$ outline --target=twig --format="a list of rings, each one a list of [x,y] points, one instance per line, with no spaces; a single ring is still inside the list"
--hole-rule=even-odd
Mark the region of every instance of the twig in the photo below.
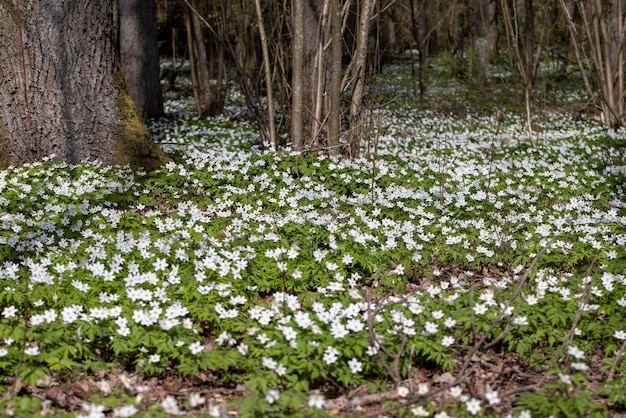
[[[459,374],[463,375],[467,368],[474,354],[481,348],[488,337],[491,333],[502,321],[511,305],[521,292],[522,288],[525,286],[526,282],[540,258],[547,250],[556,238],[555,235],[547,244],[535,257],[528,268],[520,279],[520,280],[516,289],[505,305],[496,319],[487,331],[483,334],[481,338],[470,350],[466,356],[466,358]]]
[[[612,364],[607,377],[607,382],[609,382],[613,380],[616,368],[619,361],[623,355],[626,349],[626,339],[622,344],[619,350],[613,363]]]
[[[572,340],[575,334],[575,331],[580,320],[582,316],[584,305],[585,305],[591,289],[591,285],[593,281],[592,279],[585,285],[584,293],[576,313],[574,320],[566,338],[552,360],[548,369],[549,370],[553,368],[556,364],[561,356],[565,348]],[[593,259],[585,274],[585,277],[589,277],[589,274],[595,262],[595,259]],[[544,375],[539,383],[543,383],[546,379],[546,375]]]

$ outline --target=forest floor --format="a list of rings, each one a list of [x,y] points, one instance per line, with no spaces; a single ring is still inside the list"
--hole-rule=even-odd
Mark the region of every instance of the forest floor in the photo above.
[[[225,117],[202,120],[194,117],[189,98],[171,96],[166,105],[168,117],[149,124],[153,137],[175,160],[154,174],[85,164],[74,166],[46,162],[0,172],[0,369],[0,410],[7,416],[242,416],[469,417],[626,416],[626,189],[625,132],[607,131],[592,115],[574,88],[546,89],[536,105],[533,125],[539,149],[532,149],[512,86],[499,77],[482,89],[450,78],[432,76],[426,98],[418,99],[409,66],[388,67],[369,92],[380,104],[369,112],[372,128],[361,159],[347,160],[261,149],[257,129],[246,120],[237,91],[231,90]]]

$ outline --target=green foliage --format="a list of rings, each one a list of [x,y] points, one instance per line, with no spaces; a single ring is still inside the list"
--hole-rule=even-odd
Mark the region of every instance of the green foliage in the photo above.
[[[585,385],[586,379],[579,375],[566,377],[567,383],[562,378],[546,385],[544,390],[537,392],[524,395],[517,399],[516,404],[519,407],[531,411],[534,416],[554,416],[571,417],[571,418],[584,416],[595,417],[606,417],[607,411],[605,407],[593,399],[593,394],[588,391]]]
[[[113,367],[143,378],[177,374],[186,377],[210,374],[217,384],[246,388],[250,394],[232,401],[241,416],[325,416],[318,396],[334,396],[365,385],[373,392],[391,390],[418,370],[457,373],[469,352],[517,356],[539,371],[552,364],[565,369],[580,368],[570,385],[556,381],[520,398],[517,407],[543,415],[603,414],[597,398],[607,396],[611,408],[623,408],[623,360],[617,355],[625,335],[624,193],[614,161],[596,162],[604,133],[591,124],[576,134],[561,116],[546,123],[541,154],[529,152],[522,141],[509,142],[495,131],[521,137],[515,118],[494,119],[479,117],[448,121],[407,108],[396,109],[384,126],[378,155],[346,162],[314,155],[240,150],[253,140],[245,134],[231,150],[199,149],[193,145],[208,135],[221,142],[246,126],[223,121],[185,120],[185,139],[175,147],[182,157],[157,172],[145,174],[90,165],[39,164],[0,172],[0,373],[34,385],[52,376],[80,372],[101,374]],[[605,374],[613,367],[614,381],[595,394],[584,383],[585,369],[601,361]],[[130,401],[137,380],[101,396],[109,409]],[[27,417],[41,405],[23,395],[4,402]],[[428,405],[430,413],[442,408],[462,417],[469,414],[463,402],[452,400],[447,405]],[[142,413],[166,416],[165,407],[141,405]],[[482,398],[482,416],[494,415]],[[412,414],[406,407],[398,414]]]

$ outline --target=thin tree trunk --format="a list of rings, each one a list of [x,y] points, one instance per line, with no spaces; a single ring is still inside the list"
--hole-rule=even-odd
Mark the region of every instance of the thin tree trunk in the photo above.
[[[325,48],[326,22],[329,0],[324,0],[321,8],[322,12],[316,28],[316,45],[312,75],[311,79],[314,80],[314,84],[310,85],[310,109],[313,109],[313,113],[310,119],[311,129],[311,136],[309,139],[309,146],[318,150],[320,136],[322,134],[325,122],[322,117],[324,109],[324,95],[326,88],[326,75],[328,71],[327,65]]]
[[[260,0],[255,0],[255,6],[257,14],[257,19],[261,41],[265,78],[267,95],[268,121],[269,130],[268,134],[270,145],[273,150],[277,150],[278,145],[276,136],[274,104],[273,99],[273,89],[272,76],[270,66],[270,60],[268,48],[268,44],[262,14]]]
[[[610,9],[604,10],[602,1],[598,0],[587,3],[575,3],[582,18],[583,36],[577,29],[572,20],[572,10],[566,5],[564,0],[560,0],[561,7],[566,16],[567,25],[570,32],[577,60],[588,92],[594,103],[599,107],[603,123],[609,128],[616,129],[624,125],[624,102],[626,98],[624,92],[624,44],[626,35],[623,0],[616,0]],[[595,80],[593,84],[589,79]],[[598,88],[593,88],[594,83]],[[596,97],[600,99],[598,104]]]
[[[336,155],[340,154],[341,116],[341,94],[342,66],[342,17],[340,4],[341,0],[331,0],[331,7],[330,11],[331,21],[331,78],[329,95],[330,104],[329,127],[329,133],[328,142],[330,155]]]
[[[204,118],[208,116],[212,116],[216,114],[211,93],[211,87],[209,73],[209,64],[205,39],[200,20],[197,14],[189,10],[190,18],[192,39],[189,46],[190,50],[190,60],[194,61],[195,65],[192,71],[195,69],[195,77],[197,84],[197,93],[196,106],[199,118]],[[196,0],[189,0],[194,9],[198,9]]]
[[[360,150],[360,141],[363,134],[362,105],[365,89],[365,75],[368,41],[368,36],[370,28],[371,19],[374,8],[375,0],[362,0],[358,26],[356,50],[354,60],[355,64],[353,70],[354,86],[350,108],[350,122],[349,149],[351,158],[358,158]]]
[[[303,148],[303,124],[304,102],[304,82],[303,78],[304,64],[304,0],[292,0],[292,94],[291,117],[291,134],[292,146],[295,151],[301,151]]]
[[[535,18],[532,12],[528,15],[528,7],[532,8],[532,0],[525,0],[524,33],[520,33],[518,20],[519,11],[518,13],[516,1],[513,2],[513,10],[509,7],[508,0],[501,0],[501,6],[508,46],[511,55],[511,59],[517,68],[524,86],[524,92],[527,132],[533,149],[537,150],[538,146],[534,134],[532,126],[532,114],[531,110],[532,92],[535,70],[538,61],[539,53],[535,55],[534,50],[534,23],[527,20]],[[518,45],[521,41],[522,46]]]

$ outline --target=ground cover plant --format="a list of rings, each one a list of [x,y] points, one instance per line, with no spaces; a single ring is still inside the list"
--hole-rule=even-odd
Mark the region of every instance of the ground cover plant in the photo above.
[[[348,160],[261,150],[252,125],[222,119],[203,121],[189,115],[184,101],[169,102],[170,118],[150,125],[156,139],[176,159],[160,171],[148,174],[93,165],[70,166],[47,162],[0,171],[0,365],[3,414],[19,416],[250,416],[602,416],[626,413],[626,218],[624,132],[608,132],[594,121],[576,121],[564,113],[547,113],[536,121],[540,151],[533,152],[523,131],[524,122],[513,113],[451,117],[397,102],[372,115],[377,122],[362,159]]]

